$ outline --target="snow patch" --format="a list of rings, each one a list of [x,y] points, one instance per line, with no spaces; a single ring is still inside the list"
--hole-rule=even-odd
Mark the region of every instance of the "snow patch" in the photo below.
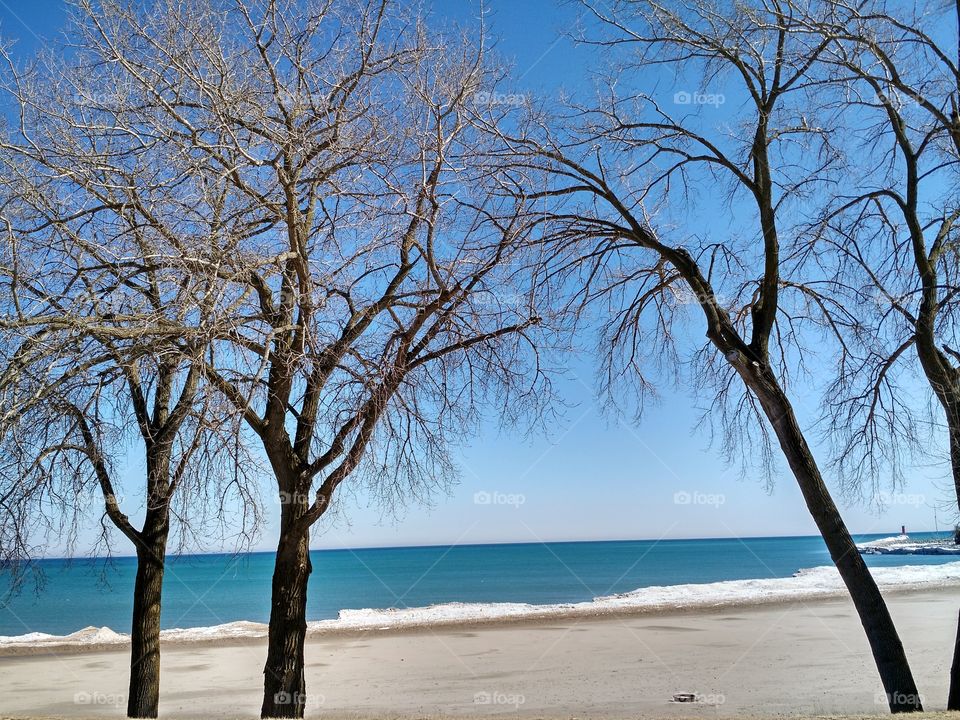
[[[926,555],[960,555],[960,545],[955,544],[952,540],[934,540],[919,542],[915,542],[906,535],[899,535],[856,545],[861,554]]]
[[[24,645],[35,646],[88,645],[111,644],[119,644],[127,641],[128,636],[118,633],[107,627],[100,627],[90,626],[65,636],[61,636],[35,632],[17,636],[0,636],[0,647],[19,646]]]

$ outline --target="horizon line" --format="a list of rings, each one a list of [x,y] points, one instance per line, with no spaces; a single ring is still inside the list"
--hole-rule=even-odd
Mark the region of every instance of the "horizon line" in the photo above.
[[[518,546],[534,545],[649,542],[731,541],[818,538],[822,540],[822,535],[816,534],[788,535],[713,536],[642,538],[585,539],[520,541],[514,540],[454,543],[421,543],[406,545],[374,545],[310,547],[309,552],[347,552],[365,550],[423,549],[438,548],[469,547]],[[221,551],[173,553],[167,556],[172,559],[190,557],[219,556],[263,555],[274,555],[276,550],[239,550],[235,551],[219,550]],[[108,556],[86,555],[48,556],[36,558],[37,561],[58,560],[81,561],[108,560]],[[112,554],[109,559],[136,559],[136,554]],[[886,535],[886,532],[852,532],[852,536],[865,535]],[[915,533],[951,533],[949,529],[943,530],[919,530]]]

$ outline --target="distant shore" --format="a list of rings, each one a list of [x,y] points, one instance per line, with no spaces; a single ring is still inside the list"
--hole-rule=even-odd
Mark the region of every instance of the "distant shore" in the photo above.
[[[443,626],[352,630],[310,636],[307,649],[308,717],[475,717],[492,714],[525,717],[685,717],[853,714],[885,714],[884,698],[862,629],[847,598],[817,598],[714,608],[625,612],[596,617],[519,618],[509,622],[461,623]],[[0,691],[5,713],[15,717],[122,717],[127,675],[125,645],[65,652],[0,657]],[[164,644],[161,716],[170,717],[257,717],[265,643],[261,637]],[[954,588],[886,593],[928,710],[943,709],[960,593]],[[695,703],[670,702],[676,693],[696,693],[701,700]]]

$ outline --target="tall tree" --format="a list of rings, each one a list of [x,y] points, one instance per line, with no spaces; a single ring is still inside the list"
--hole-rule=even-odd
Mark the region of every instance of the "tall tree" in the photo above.
[[[955,508],[960,518],[960,353],[956,348],[960,259],[957,243],[960,199],[956,191],[960,154],[960,4],[915,6],[883,2],[853,3],[831,0],[812,7],[796,4],[791,31],[828,45],[818,60],[826,92],[820,103],[834,105],[834,120],[828,128],[832,143],[850,156],[841,190],[824,205],[811,237],[818,262],[835,281],[833,293],[861,306],[856,318],[838,319],[838,327],[852,329],[846,340],[859,349],[857,360],[843,366],[835,391],[835,428],[847,427],[848,470],[862,480],[856,459],[886,455],[917,438],[916,407],[908,390],[897,382],[913,368],[901,368],[913,354],[944,415]],[[955,656],[951,674],[948,709],[960,710],[960,656]],[[875,472],[878,464],[868,461],[860,466]]]
[[[698,0],[674,4],[620,0],[604,3],[581,0],[587,31],[581,40],[597,49],[611,75],[594,102],[568,108],[564,118],[534,117],[504,141],[520,172],[529,173],[532,181],[521,183],[527,197],[551,203],[542,216],[549,244],[562,256],[555,274],[580,286],[575,303],[599,304],[612,314],[604,336],[608,376],[647,385],[648,362],[660,367],[666,362],[693,367],[700,390],[713,392],[711,408],[725,424],[728,449],[769,454],[765,432],[771,429],[853,601],[869,641],[891,712],[921,710],[921,701],[902,644],[882,596],[848,531],[806,438],[789,393],[794,369],[802,371],[812,332],[824,321],[811,289],[820,278],[801,274],[796,238],[806,198],[835,179],[836,157],[815,116],[818,83],[808,72],[826,51],[827,40],[791,32],[791,8],[783,2],[722,4]],[[691,307],[698,309],[708,340],[688,356],[679,354],[690,338],[682,323]],[[760,446],[736,447],[756,434],[748,427],[755,422],[764,430]],[[545,191],[537,179],[545,175],[552,179]],[[671,87],[667,93],[655,92],[658,82]]]
[[[189,272],[193,261],[214,262],[233,245],[225,184],[210,183],[159,139],[147,137],[141,117],[149,111],[149,99],[114,84],[109,70],[83,51],[52,56],[21,72],[10,62],[4,89],[19,119],[0,140],[0,221],[3,227],[0,285],[3,309],[0,324],[0,438],[8,451],[0,492],[4,499],[3,531],[18,539],[13,556],[21,561],[29,554],[31,531],[68,531],[92,491],[102,496],[103,517],[133,544],[137,559],[131,632],[131,665],[127,712],[130,717],[158,716],[162,585],[172,524],[179,526],[183,543],[207,521],[225,517],[234,499],[240,501],[241,537],[247,537],[259,516],[245,474],[250,465],[237,441],[239,426],[203,380],[203,358],[218,330],[214,324],[226,301],[205,275]],[[143,487],[127,487],[128,500],[114,471],[132,438],[137,438],[146,458]],[[140,527],[131,517],[138,512],[136,497],[143,503]]]
[[[347,480],[384,499],[425,492],[451,475],[448,443],[471,429],[486,401],[495,401],[508,415],[545,402],[550,390],[536,352],[545,326],[526,277],[530,251],[523,204],[493,195],[505,175],[495,163],[480,162],[485,135],[474,129],[477,116],[495,120],[500,107],[480,101],[498,77],[487,68],[481,50],[455,32],[427,33],[407,8],[379,0],[249,0],[233,2],[162,2],[153,13],[115,2],[82,2],[87,46],[149,101],[149,135],[178,146],[214,184],[223,180],[247,205],[239,217],[248,229],[231,256],[193,269],[238,302],[232,323],[203,358],[202,375],[236,408],[261,444],[275,476],[281,507],[261,714],[265,717],[301,717],[307,701],[304,670],[310,532]]]

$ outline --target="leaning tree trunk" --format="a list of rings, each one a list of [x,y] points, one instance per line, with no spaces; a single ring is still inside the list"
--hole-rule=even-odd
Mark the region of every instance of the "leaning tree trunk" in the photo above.
[[[954,651],[953,662],[951,669],[951,678],[948,696],[947,710],[960,710],[960,682],[957,681],[960,676],[960,619],[958,619],[958,627]]]
[[[824,482],[812,453],[798,424],[791,405],[769,367],[742,361],[731,361],[756,396],[773,428],[803,495],[807,506],[827,546],[829,552],[852,599],[868,639],[891,712],[922,711],[922,703],[903,646],[882,595],[854,542]]]
[[[953,368],[937,347],[934,341],[933,324],[936,305],[926,302],[921,305],[918,327],[916,348],[919,360],[929,384],[944,410],[947,423],[952,475],[958,509],[960,509],[960,380],[957,369]],[[960,626],[958,626],[953,659],[950,672],[948,698],[948,710],[960,710]]]
[[[952,384],[949,391],[941,387],[940,398],[946,414],[950,452],[951,467],[958,513],[960,513],[960,382]]]
[[[162,584],[164,572],[164,562],[169,526],[166,508],[148,509],[141,540],[137,547],[137,570],[135,584],[131,639],[131,657],[127,715],[131,718],[154,718],[158,716],[160,672],[160,627]]]
[[[309,552],[309,529],[302,530],[296,527],[296,521],[304,509],[301,495],[291,497],[282,495],[283,505],[279,540],[272,585],[272,599],[268,633],[268,652],[264,672],[264,691],[261,718],[303,718],[306,703],[304,665],[304,649],[306,633],[306,609],[308,581],[312,568]]]
[[[950,445],[951,465],[958,506],[960,509],[960,397],[954,397],[953,402],[945,403],[947,414]],[[960,623],[958,623],[953,659],[950,672],[947,709],[960,711]]]

